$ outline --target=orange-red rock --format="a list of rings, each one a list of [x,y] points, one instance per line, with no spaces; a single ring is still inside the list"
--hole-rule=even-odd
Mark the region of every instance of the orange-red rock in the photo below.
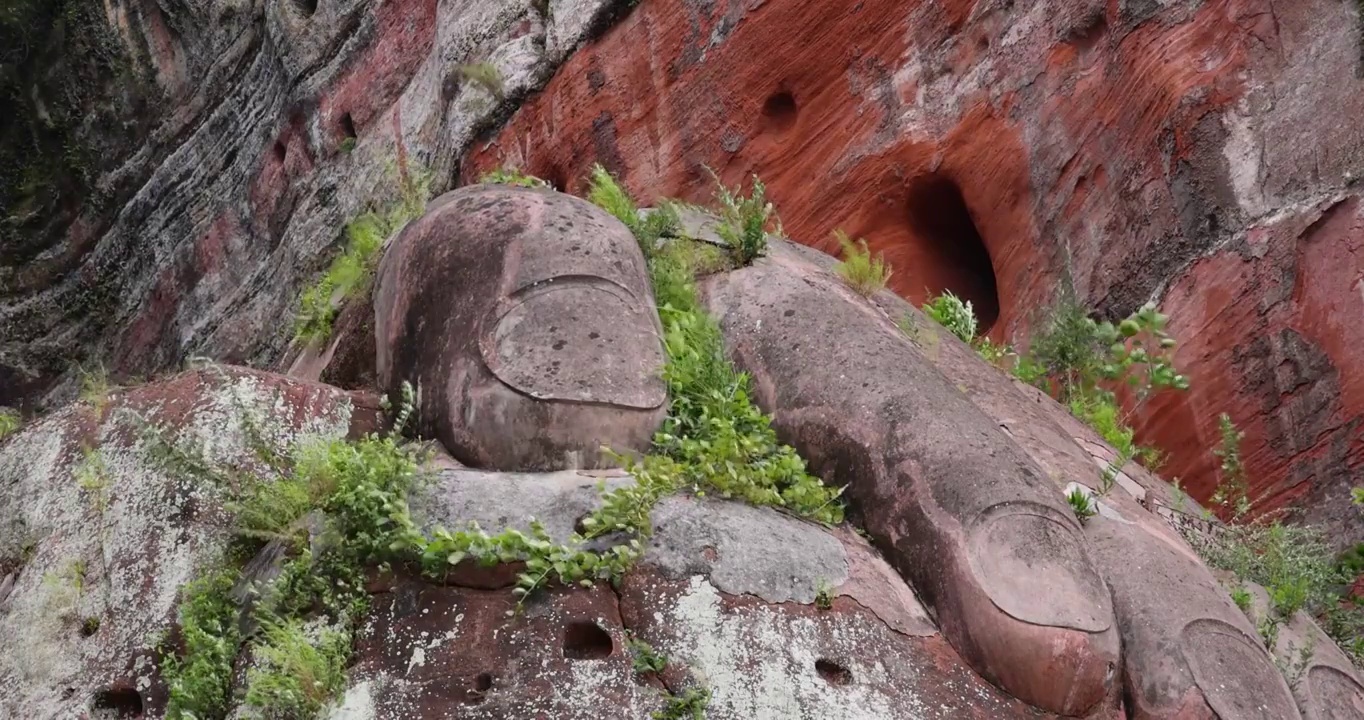
[[[730,186],[756,172],[766,182],[791,238],[830,252],[835,228],[864,237],[896,267],[892,288],[916,302],[947,288],[973,301],[992,337],[1025,343],[1029,327],[1065,283],[1106,316],[1120,316],[1163,294],[1176,331],[1190,344],[1180,355],[1197,388],[1180,407],[1155,403],[1141,420],[1147,437],[1172,441],[1170,469],[1204,497],[1215,482],[1210,459],[1217,413],[1224,410],[1249,429],[1247,467],[1272,504],[1354,482],[1348,462],[1321,459],[1348,446],[1348,427],[1364,405],[1344,394],[1316,432],[1267,454],[1262,426],[1281,413],[1276,390],[1251,357],[1270,357],[1270,350],[1234,350],[1255,335],[1278,343],[1285,331],[1311,336],[1270,308],[1244,307],[1252,326],[1199,323],[1199,292],[1215,295],[1216,259],[1231,257],[1282,210],[1294,216],[1338,193],[1364,165],[1357,10],[1335,1],[1214,0],[1202,3],[1076,0],[1056,3],[910,2],[716,4],[649,0],[595,43],[569,59],[540,95],[529,100],[494,140],[474,147],[462,164],[465,180],[501,163],[517,164],[562,186],[576,182],[595,161],[605,164],[643,201],[673,195],[697,202],[710,196],[709,166]],[[1319,331],[1333,323],[1334,344],[1364,331],[1358,290],[1345,290],[1359,275],[1340,239],[1351,230],[1333,229],[1334,274],[1321,284]],[[1271,258],[1292,250],[1276,235],[1277,250],[1248,258],[1246,278],[1279,276]],[[1351,519],[1351,536],[1364,535],[1364,524]]]

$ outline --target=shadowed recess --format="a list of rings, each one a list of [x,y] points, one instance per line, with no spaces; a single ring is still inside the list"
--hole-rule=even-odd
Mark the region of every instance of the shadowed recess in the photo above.
[[[930,295],[938,295],[947,290],[970,302],[978,319],[980,333],[986,333],[999,317],[1000,309],[995,273],[989,254],[957,184],[948,178],[938,175],[930,175],[911,181],[908,198],[908,223],[927,267],[916,268],[916,274],[922,278]]]

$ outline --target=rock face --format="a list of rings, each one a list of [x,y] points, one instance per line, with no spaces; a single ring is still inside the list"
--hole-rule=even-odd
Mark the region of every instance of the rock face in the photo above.
[[[0,659],[0,716],[41,718],[82,717],[93,711],[116,717],[159,716],[167,697],[157,671],[157,637],[173,629],[181,587],[221,555],[230,532],[224,504],[235,488],[218,486],[159,458],[159,441],[198,450],[207,465],[225,470],[242,467],[264,472],[257,448],[283,453],[302,436],[352,437],[379,428],[376,399],[266,373],[213,366],[138,388],[114,391],[99,405],[72,405],[47,417],[0,444],[0,588],[0,641],[7,650]],[[145,427],[163,429],[150,436]]]
[[[1342,500],[1364,466],[1364,398],[1349,378],[1364,377],[1356,347],[1364,331],[1363,258],[1357,179],[1364,176],[1364,138],[1359,7],[1339,0],[1219,0],[1201,3],[1063,1],[1031,3],[912,2],[719,5],[651,1],[566,62],[542,93],[528,100],[494,142],[473,148],[463,167],[466,178],[507,161],[549,177],[579,178],[594,161],[604,162],[639,197],[707,198],[710,166],[730,186],[756,172],[762,177],[791,237],[835,254],[834,228],[866,238],[896,269],[891,286],[917,303],[947,288],[972,301],[992,337],[1020,343],[1063,284],[1108,317],[1124,315],[1152,297],[1161,302],[1182,345],[1174,360],[1193,382],[1190,394],[1153,403],[1142,419],[1142,438],[1172,451],[1168,472],[1205,499],[1216,483],[1217,413],[1226,412],[1248,433],[1242,453],[1264,510],[1298,502],[1343,544],[1364,540],[1364,522]]]
[[[863,539],[846,530],[830,531],[773,511],[729,502],[673,498],[654,509],[655,535],[642,563],[613,593],[608,587],[553,591],[509,623],[504,613],[515,604],[506,584],[489,591],[490,583],[465,580],[441,588],[416,579],[398,580],[376,597],[375,610],[359,644],[359,657],[339,717],[393,718],[424,717],[498,718],[542,715],[567,720],[645,718],[662,706],[662,693],[704,683],[712,693],[705,717],[720,720],[788,720],[792,718],[981,719],[1037,717],[1036,711],[1000,693],[972,673],[940,635],[909,588]],[[430,524],[455,527],[472,518],[520,527],[532,512],[559,538],[566,537],[598,478],[584,473],[508,476],[454,469],[442,473],[429,499],[415,499]],[[663,673],[639,675],[632,669],[631,639],[645,642],[669,659]],[[821,609],[814,604],[821,587],[827,588],[829,607]],[[518,489],[489,494],[489,485]]]
[[[602,448],[624,453],[646,450],[665,413],[661,334],[641,250],[627,227],[583,200],[552,192],[500,186],[472,186],[438,197],[425,215],[407,226],[387,251],[380,269],[375,301],[378,380],[391,392],[406,380],[419,388],[418,416],[422,435],[439,439],[458,461],[471,466],[505,470],[547,470],[610,464]]]
[[[1073,418],[1048,398],[1031,397],[1011,379],[983,364],[968,347],[886,292],[874,300],[859,298],[831,272],[829,258],[778,241],[766,261],[706,281],[708,303],[721,322],[737,362],[753,373],[760,403],[774,413],[774,425],[828,481],[847,485],[855,515],[934,610],[945,635],[973,666],[1016,696],[1046,709],[1071,715],[1083,713],[1120,686],[1132,718],[1298,717],[1293,696],[1250,625],[1187,545],[1136,500],[1145,490],[1130,479],[1099,501],[1100,515],[1080,527],[1062,497],[1077,486],[1098,489],[1099,470],[1077,441]],[[909,335],[895,325],[906,315],[917,324]]]

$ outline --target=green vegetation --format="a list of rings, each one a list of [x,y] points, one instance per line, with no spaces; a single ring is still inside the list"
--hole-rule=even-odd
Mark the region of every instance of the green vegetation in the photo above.
[[[1097,514],[1094,499],[1082,488],[1077,487],[1066,495],[1067,502],[1076,516],[1082,523]]]
[[[424,211],[429,189],[429,179],[421,173],[399,167],[399,198],[384,209],[369,211],[352,220],[345,228],[346,245],[341,254],[335,258],[319,280],[302,293],[294,327],[295,339],[307,345],[321,344],[329,338],[338,309],[345,301],[368,292],[385,241]]]
[[[97,449],[86,448],[81,461],[76,467],[73,472],[79,488],[85,492],[92,506],[97,512],[102,514],[108,505],[107,491],[109,484],[108,468],[102,453]]]
[[[998,366],[1007,356],[1013,353],[1013,350],[1007,345],[996,344],[987,337],[982,336],[975,339],[973,346],[981,357],[987,362],[992,365]]]
[[[977,321],[970,301],[964,302],[951,292],[946,291],[923,306],[923,311],[932,319],[950,331],[964,342],[971,343],[975,339],[977,330]]]
[[[666,656],[658,652],[649,644],[631,636],[627,638],[627,646],[632,658],[634,672],[643,675],[662,672],[667,666],[668,660]]]
[[[185,586],[178,614],[183,655],[165,651],[162,656],[161,671],[169,692],[167,715],[171,720],[194,720],[225,717],[230,707],[233,665],[238,653],[240,638],[237,625],[238,609],[229,598],[229,593],[236,579],[237,571],[215,570]]]
[[[715,173],[710,171],[717,186],[715,197],[721,221],[716,232],[729,247],[735,263],[739,266],[747,266],[766,252],[768,232],[781,233],[781,225],[773,206],[766,198],[765,186],[755,174],[752,178],[752,193],[746,197],[742,195],[742,186],[731,189],[724,186]]]
[[[497,101],[501,103],[505,98],[504,81],[497,67],[490,62],[484,62],[463,65],[458,68],[460,74],[468,82],[482,89]]]
[[[642,216],[634,201],[603,166],[597,164],[590,170],[588,200],[618,219],[630,230],[637,240],[646,259],[651,258],[657,252],[662,238],[666,236],[676,236],[680,231],[681,225],[677,209],[673,203],[663,202],[652,212]]]
[[[339,144],[338,148],[343,154],[348,154],[354,151],[358,140],[354,137],[346,137]]]
[[[1244,468],[1241,458],[1240,443],[1245,434],[1235,427],[1227,413],[1219,415],[1220,447],[1212,452],[1220,459],[1220,480],[1210,501],[1224,510],[1224,519],[1240,520],[1251,510],[1251,501],[1248,494],[1248,485]]]
[[[2,441],[8,436],[17,432],[22,425],[22,417],[18,411],[5,407],[0,407],[0,441]]]
[[[523,172],[518,168],[511,166],[503,166],[486,173],[479,178],[479,184],[501,184],[529,188],[550,188],[551,184],[540,178]]]
[[[1236,606],[1244,613],[1249,614],[1251,609],[1252,596],[1250,592],[1244,585],[1240,585],[1231,591],[1231,597]]]
[[[77,374],[80,383],[79,400],[92,407],[96,413],[102,415],[104,410],[108,405],[110,394],[113,388],[109,380],[107,371],[102,364],[97,364],[91,367],[78,367]]]
[[[711,697],[709,689],[702,687],[688,688],[682,695],[669,695],[664,708],[653,713],[652,720],[704,720],[706,711]]]
[[[834,593],[832,586],[823,578],[818,578],[816,585],[815,605],[819,610],[827,610],[831,609],[833,605]]]
[[[256,663],[248,672],[246,703],[250,706],[269,710],[273,717],[314,718],[328,701],[343,688],[345,663],[350,653],[351,637],[349,633],[328,628],[306,628],[299,619],[265,622],[253,656]]]
[[[841,247],[843,259],[835,265],[835,272],[855,291],[864,296],[869,296],[883,289],[892,274],[892,269],[884,260],[880,252],[873,258],[864,239],[859,239],[854,242],[843,230],[838,230],[834,233]]]

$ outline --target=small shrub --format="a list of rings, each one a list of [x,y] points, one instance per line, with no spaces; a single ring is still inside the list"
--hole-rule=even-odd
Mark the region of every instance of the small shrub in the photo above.
[[[666,656],[658,652],[649,644],[632,637],[627,639],[627,646],[632,657],[633,668],[636,673],[642,675],[661,672],[667,667],[668,661]]]
[[[994,344],[988,337],[978,337],[973,345],[978,354],[989,364],[998,366],[1004,358],[1013,352],[1012,348],[1007,345]]]
[[[892,269],[884,261],[880,253],[872,257],[865,240],[859,239],[855,242],[843,231],[839,230],[834,232],[842,250],[843,259],[835,265],[835,270],[852,289],[864,296],[869,296],[883,289],[892,274]]]
[[[417,173],[404,171],[399,168],[399,198],[385,210],[367,212],[352,220],[345,228],[346,245],[342,253],[332,262],[319,280],[302,293],[294,327],[295,340],[311,345],[323,343],[330,337],[340,302],[368,292],[385,241],[408,222],[423,213],[429,188],[429,179]]]
[[[22,417],[18,411],[5,407],[0,407],[0,441],[18,431],[22,424]]]
[[[597,205],[622,222],[635,236],[645,257],[650,258],[659,250],[659,240],[666,236],[675,236],[679,233],[681,224],[677,208],[671,203],[663,202],[652,212],[642,218],[635,202],[610,173],[597,163],[590,171],[588,200]]]
[[[490,62],[484,62],[461,65],[458,70],[461,75],[465,80],[482,89],[499,102],[505,100],[504,81],[497,67]]]
[[[1249,590],[1243,585],[1240,585],[1232,590],[1230,594],[1232,599],[1235,604],[1243,613],[1250,614],[1252,603],[1252,596]]]
[[[964,302],[951,292],[946,291],[923,306],[924,313],[947,329],[964,342],[971,343],[977,333],[977,321],[970,301]]]
[[[1213,567],[1233,572],[1240,580],[1254,582],[1266,588],[1277,611],[1284,615],[1304,608],[1315,614],[1336,603],[1338,585],[1343,581],[1325,540],[1317,529],[1273,522],[1269,524],[1256,523],[1226,525],[1209,535],[1188,535],[1187,539],[1198,553]]]
[[[652,713],[653,720],[704,720],[707,707],[711,698],[711,693],[709,689],[692,687],[680,695],[673,694],[668,696],[664,708]]]
[[[249,706],[268,711],[272,717],[310,718],[316,716],[324,706],[344,685],[345,662],[349,655],[351,639],[348,633],[328,628],[307,629],[299,620],[274,620],[263,623],[261,638],[253,647],[256,663],[248,672],[246,701]]]
[[[1097,514],[1094,500],[1083,488],[1076,488],[1066,495],[1067,501],[1077,518],[1083,523]]]
[[[819,578],[816,584],[816,591],[815,604],[818,609],[823,610],[828,610],[832,608],[834,595],[833,589],[825,579]]]
[[[1238,430],[1225,412],[1219,416],[1220,447],[1212,452],[1220,459],[1220,477],[1218,485],[1210,501],[1224,509],[1224,519],[1238,520],[1248,514],[1251,508],[1251,502],[1248,493],[1248,484],[1241,458],[1240,444],[1245,434]]]
[[[110,392],[113,388],[110,382],[106,368],[100,363],[88,368],[84,367],[77,368],[80,385],[79,399],[93,408],[97,414],[102,414],[109,401]]]
[[[542,179],[523,172],[519,168],[503,166],[486,173],[480,177],[479,184],[501,184],[529,188],[550,188],[551,184]]]
[[[224,570],[210,573],[186,586],[182,593],[183,599],[178,612],[184,651],[183,657],[168,652],[162,655],[161,671],[169,692],[166,716],[173,720],[226,717],[232,690],[233,664],[237,655],[240,639],[237,628],[238,609],[231,602],[229,593],[236,580],[236,573]]]
[[[752,193],[747,197],[742,196],[742,186],[731,189],[725,187],[714,172],[709,171],[717,186],[715,196],[721,221],[716,230],[717,234],[727,243],[738,266],[747,266],[766,252],[768,231],[780,233],[781,229],[773,205],[766,199],[765,186],[755,174],[752,178]]]

